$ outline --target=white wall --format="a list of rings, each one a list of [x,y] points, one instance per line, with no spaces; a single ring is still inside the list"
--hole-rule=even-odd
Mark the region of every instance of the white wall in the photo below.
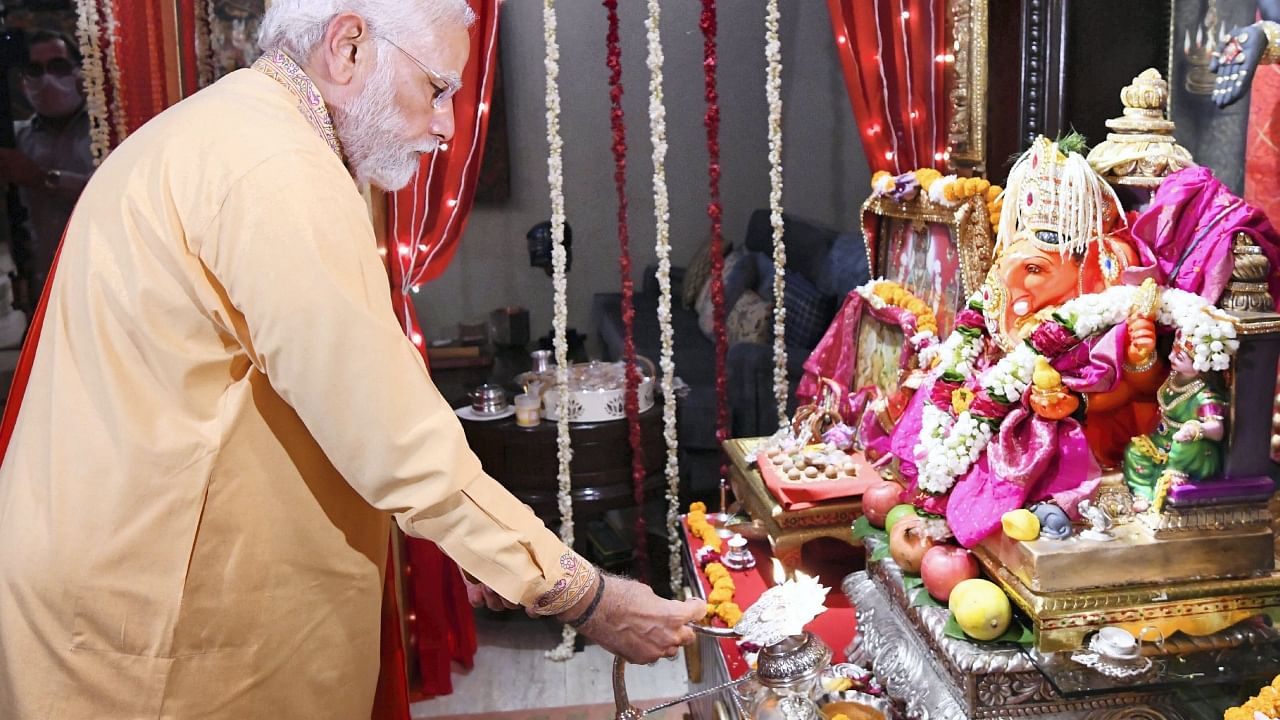
[[[532,334],[537,338],[550,330],[552,296],[550,278],[528,265],[524,235],[530,226],[549,218],[544,102],[542,3],[535,0],[506,0],[502,10],[501,45],[511,150],[512,196],[506,204],[475,207],[452,267],[415,297],[429,339],[452,336],[458,322],[482,319],[492,309],[514,303],[530,309]],[[840,230],[857,228],[857,208],[869,192],[869,175],[857,135],[824,1],[804,0],[782,3],[785,210]],[[573,263],[569,278],[570,325],[591,336],[591,295],[620,288],[605,43],[606,13],[598,0],[562,0],[558,5],[567,218],[574,232]],[[720,0],[719,67],[725,240],[741,243],[751,210],[768,204],[764,37],[764,0]],[[662,0],[669,147],[667,178],[671,195],[671,227],[674,263],[682,266],[709,234],[702,56],[698,0]],[[629,151],[628,195],[635,280],[655,258],[644,2],[622,2],[620,7],[624,95]]]

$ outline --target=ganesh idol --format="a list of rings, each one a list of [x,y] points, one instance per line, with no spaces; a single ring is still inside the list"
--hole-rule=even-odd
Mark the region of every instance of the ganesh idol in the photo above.
[[[955,331],[925,359],[933,371],[895,428],[890,445],[932,536],[954,536],[962,545],[973,546],[999,527],[1003,513],[1049,499],[1073,515],[1077,504],[1095,493],[1102,470],[1121,466],[1129,440],[1150,430],[1158,419],[1156,395],[1166,372],[1155,352],[1159,293],[1150,282],[1140,288],[1124,284],[1126,271],[1140,264],[1121,206],[1114,192],[1069,141],[1054,142],[1042,137],[1013,165],[1005,191],[994,262],[983,287],[957,316]]]

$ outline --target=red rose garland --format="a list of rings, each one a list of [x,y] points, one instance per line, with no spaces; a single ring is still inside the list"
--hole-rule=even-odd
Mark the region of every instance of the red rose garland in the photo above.
[[[717,88],[717,10],[715,0],[703,0],[700,24],[704,39],[704,82],[707,107],[704,119],[707,135],[710,198],[707,209],[711,224],[711,255],[712,265],[710,286],[713,309],[713,328],[715,341],[716,415],[716,436],[718,444],[727,440],[730,432],[727,393],[727,375],[726,364],[728,348],[725,320],[723,236],[722,227],[722,206],[720,192],[720,148],[719,141],[720,113]],[[728,465],[722,459],[721,478],[727,475]]]
[[[640,381],[634,338],[634,293],[631,256],[629,249],[628,206],[626,192],[627,148],[625,130],[625,119],[622,103],[623,89],[617,0],[604,0],[603,5],[608,12],[607,49],[606,63],[609,69],[611,112],[612,148],[615,164],[614,180],[618,201],[617,221],[620,250],[620,269],[622,285],[622,315],[624,323],[625,407],[632,458],[632,475],[634,498],[637,508],[635,531],[635,555],[637,577],[647,580],[648,572],[647,534],[645,515],[643,511],[645,471],[639,414],[638,388]]]

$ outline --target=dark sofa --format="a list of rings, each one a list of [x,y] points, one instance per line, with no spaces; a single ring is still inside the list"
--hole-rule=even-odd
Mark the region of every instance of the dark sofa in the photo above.
[[[841,234],[791,216],[784,216],[784,241],[787,251],[785,304],[788,320],[786,335],[792,411],[795,391],[804,362],[822,335],[849,291],[868,280],[867,257],[860,232]],[[690,388],[679,407],[679,440],[686,493],[695,498],[713,497],[718,486],[720,457],[715,439],[716,406],[714,344],[699,328],[697,312],[680,303],[685,275],[683,267],[672,271],[674,347],[676,373]],[[771,343],[740,342],[730,346],[727,358],[727,387],[733,437],[767,436],[777,430],[777,413],[773,395],[773,349]],[[772,304],[772,230],[767,209],[754,211],[740,249],[758,272],[734,272],[726,277],[726,308],[746,290],[755,290]],[[654,268],[650,267],[635,298],[635,332],[637,353],[656,361],[661,353],[656,311],[658,291]],[[593,298],[593,321],[605,359],[614,361],[622,356],[624,337],[620,293],[600,293]]]

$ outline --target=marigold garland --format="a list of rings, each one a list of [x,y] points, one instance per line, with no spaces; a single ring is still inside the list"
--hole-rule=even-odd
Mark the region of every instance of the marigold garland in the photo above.
[[[898,307],[910,313],[915,317],[917,333],[929,333],[936,336],[938,331],[936,316],[929,306],[922,300],[896,282],[883,281],[876,281],[871,293],[887,306]]]
[[[716,530],[706,519],[706,505],[700,501],[690,504],[687,520],[691,532],[702,540],[705,546],[717,552],[721,550],[721,539]]]
[[[917,170],[897,176],[882,170],[872,175],[872,188],[876,194],[889,196],[898,201],[911,200],[921,190],[933,202],[950,207],[954,207],[975,196],[982,198],[992,227],[998,227],[1003,205],[1003,189],[983,178],[964,178],[951,175],[944,176],[938,170],[931,168],[922,168]]]
[[[1277,676],[1269,686],[1264,686],[1257,695],[1252,697],[1240,706],[1230,708],[1225,712],[1224,720],[1255,720],[1255,713],[1261,712],[1267,718],[1280,717],[1280,676]]]

